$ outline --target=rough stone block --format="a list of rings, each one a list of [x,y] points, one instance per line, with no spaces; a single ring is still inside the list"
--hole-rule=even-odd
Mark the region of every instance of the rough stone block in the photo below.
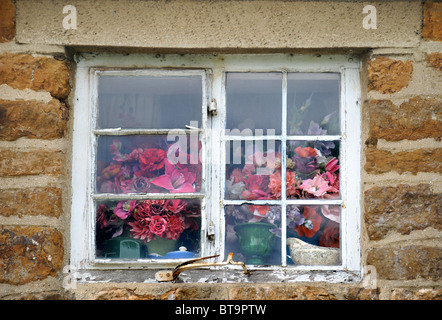
[[[378,240],[382,239],[391,231],[403,234],[408,234],[412,231],[418,230],[422,230],[428,227],[432,227],[438,230],[442,229],[442,221],[440,217],[440,213],[442,208],[442,194],[434,194],[428,184],[421,184],[416,186],[402,185],[395,187],[375,187],[365,191],[365,214],[364,216],[368,234],[371,240]]]
[[[15,6],[12,0],[0,0],[0,43],[8,42],[14,39],[15,35]]]
[[[391,59],[384,57],[377,57],[376,59],[369,62],[368,67],[368,89],[371,90],[380,92],[384,94],[395,93],[408,86],[413,70],[413,65],[411,61],[403,61]]]
[[[396,288],[392,290],[391,296],[391,300],[442,300],[442,288]]]
[[[16,89],[25,89],[42,90],[50,92],[53,97],[63,99],[67,98],[70,92],[69,77],[69,69],[65,61],[57,60],[51,57],[34,57],[28,54],[4,53],[0,55],[0,84],[6,84]]]
[[[442,41],[442,3],[430,1],[426,1],[424,5],[424,20],[423,24],[422,33],[423,38],[427,40]]]
[[[21,152],[22,151],[0,150],[0,176],[11,176],[34,175],[38,175],[42,174],[49,175],[55,175],[57,176],[63,174],[64,157],[61,151],[53,151],[41,150]]]
[[[442,274],[442,261],[440,258],[442,255],[442,248],[438,247],[433,247],[418,245],[400,245],[398,246],[393,246],[374,248],[368,251],[367,260],[367,264],[375,267],[378,279],[395,280],[407,280],[420,279],[436,281],[440,279]]]
[[[366,153],[366,163],[364,168],[368,173],[379,174],[395,171],[401,174],[405,172],[410,172],[415,175],[419,172],[430,172],[441,173],[442,155],[442,148],[434,149],[421,149],[410,151],[403,151],[395,153],[370,146],[366,148],[365,155]]]
[[[57,230],[45,227],[29,226],[31,227],[20,227],[16,226],[12,227],[0,226],[0,283],[5,283],[15,285],[20,285],[35,281],[44,279],[50,276],[54,276],[62,269],[64,249],[62,234]]]
[[[442,136],[442,101],[435,98],[427,98],[415,97],[396,107],[390,100],[370,100],[368,105],[369,107],[369,134],[371,138],[382,139],[390,141],[397,141],[405,139],[412,140],[416,140],[426,138],[433,138],[440,139]]]
[[[273,285],[255,285],[253,286],[235,286],[230,293],[230,299],[235,300],[338,300],[338,297],[333,293],[329,292],[324,288],[320,287],[306,286]]]
[[[57,99],[53,99],[48,103],[33,101],[12,101],[0,100],[0,139],[12,141],[20,137],[47,139],[53,139],[62,138],[67,130],[68,110],[64,103],[60,103]]]
[[[431,53],[426,55],[425,60],[427,63],[429,65],[439,70],[440,71],[442,71],[442,53],[436,52],[435,53]]]
[[[62,193],[61,189],[53,187],[40,187],[42,188],[12,189],[0,190],[0,215],[7,216],[36,216],[40,215],[54,217],[58,218],[62,211]]]

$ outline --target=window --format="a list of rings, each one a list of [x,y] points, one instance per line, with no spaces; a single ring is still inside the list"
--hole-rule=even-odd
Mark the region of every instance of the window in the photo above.
[[[128,55],[79,55],[75,98],[72,185],[72,239],[71,262],[76,269],[96,273],[108,279],[113,269],[156,270],[177,265],[190,258],[218,255],[221,262],[233,251],[235,261],[243,261],[266,281],[301,280],[313,274],[315,280],[339,281],[358,278],[360,271],[359,227],[360,211],[360,159],[359,62],[346,56],[246,55],[203,56],[191,55]],[[238,273],[236,266],[203,270],[196,274]]]

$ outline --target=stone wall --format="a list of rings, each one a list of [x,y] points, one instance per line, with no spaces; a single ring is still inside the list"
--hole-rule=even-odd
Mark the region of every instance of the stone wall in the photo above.
[[[442,2],[427,1],[419,8],[422,26],[409,46],[389,46],[391,39],[379,46],[372,43],[366,48],[359,46],[357,51],[363,60],[362,78],[362,198],[362,263],[372,271],[370,286],[366,282],[342,284],[313,283],[237,284],[180,284],[102,283],[78,285],[76,289],[66,289],[64,267],[69,264],[70,232],[70,196],[72,121],[69,116],[73,101],[75,66],[62,40],[38,42],[17,33],[16,20],[31,15],[24,1],[0,0],[0,299],[236,299],[324,299],[328,300],[379,299],[442,299],[441,193],[442,79]],[[115,44],[100,44],[102,51],[115,51]],[[321,52],[327,53],[331,49],[324,45]]]

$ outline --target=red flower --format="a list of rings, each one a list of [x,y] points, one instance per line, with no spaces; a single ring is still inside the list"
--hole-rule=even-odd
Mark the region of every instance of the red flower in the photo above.
[[[301,147],[297,147],[295,150],[296,153],[301,157],[313,157],[317,156],[317,152],[314,148],[308,147],[303,148]]]
[[[305,205],[303,213],[305,220],[309,220],[312,222],[313,228],[309,229],[303,224],[293,229],[298,233],[299,238],[305,235],[305,236],[309,238],[313,237],[320,228],[320,227],[322,220],[321,216],[317,213],[314,207],[306,206]]]
[[[320,246],[331,247],[339,248],[340,246],[340,235],[339,230],[340,232],[339,224],[335,222],[331,221],[329,221],[323,231],[323,233],[320,238],[319,244]]]
[[[266,214],[269,210],[269,206],[264,205],[249,205],[248,208],[250,211],[254,213],[256,210],[261,216],[265,216]]]
[[[166,233],[167,238],[170,239],[177,240],[182,232],[185,230],[184,219],[184,218],[181,214],[177,214],[167,218],[168,227]]]
[[[165,160],[167,154],[164,150],[153,148],[144,151],[139,160],[141,170],[150,172],[162,169],[164,166],[164,158]]]
[[[161,237],[164,231],[166,230],[167,226],[167,220],[160,216],[157,215],[152,217],[150,222],[149,224],[149,228],[152,233]]]

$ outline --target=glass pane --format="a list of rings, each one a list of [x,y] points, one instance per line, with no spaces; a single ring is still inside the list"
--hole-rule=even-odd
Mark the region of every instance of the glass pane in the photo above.
[[[226,88],[226,103],[227,107],[226,114],[227,119],[226,132],[227,135],[244,135],[248,136],[255,135],[268,135],[281,134],[282,94],[282,73],[227,73]]]
[[[340,135],[340,115],[339,111],[340,101],[340,76],[336,73],[289,73],[287,83],[287,131],[289,135]]]
[[[169,259],[192,258],[200,255],[200,241],[201,211],[200,200],[193,199],[189,200],[174,199],[172,200],[140,200],[108,201],[97,203],[96,228],[96,254],[97,258],[134,259]]]
[[[339,265],[341,260],[340,253],[340,205],[300,206],[289,205],[287,208],[287,243],[289,254],[288,263],[298,265]]]
[[[281,159],[279,150],[281,145],[279,141],[270,140],[268,141],[226,141],[226,172],[225,199],[263,200],[276,199],[280,199],[280,169]],[[279,186],[278,183],[278,176],[279,178]]]
[[[278,206],[257,205],[245,204],[236,206],[233,205],[225,206],[226,228],[225,251],[226,257],[230,252],[234,252],[234,261],[242,261],[247,264],[260,265],[281,265],[281,208]]]
[[[199,156],[201,145],[197,135],[184,135],[156,135],[108,136],[102,136],[98,137],[97,156],[97,167],[96,192],[101,193],[191,193],[201,191],[201,180],[202,167]]]
[[[99,110],[97,123],[99,128],[128,128],[161,129],[178,128],[185,129],[185,125],[190,125],[191,121],[201,124],[202,106],[202,78],[197,76],[176,77],[170,76],[159,77],[147,76],[101,76],[99,82],[98,92]]]
[[[287,188],[286,193],[288,199],[309,199],[313,198],[330,199],[340,199],[340,193],[339,154],[340,141],[287,141]]]

